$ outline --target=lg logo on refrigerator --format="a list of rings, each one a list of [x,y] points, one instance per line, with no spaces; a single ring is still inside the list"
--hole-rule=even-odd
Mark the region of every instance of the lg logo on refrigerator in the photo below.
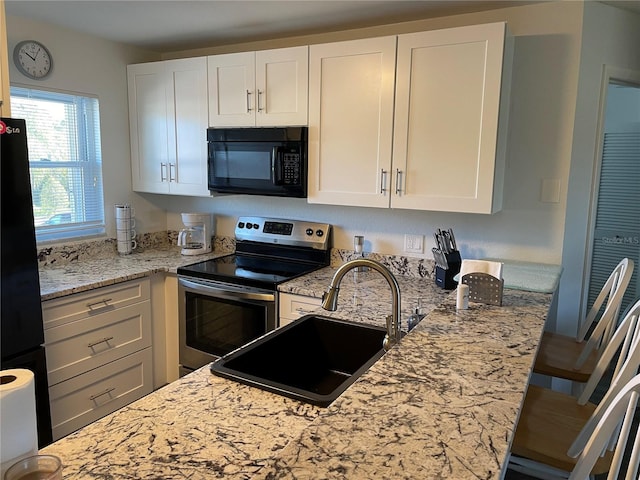
[[[4,122],[0,120],[0,134],[5,134],[20,133],[20,129],[7,126]]]

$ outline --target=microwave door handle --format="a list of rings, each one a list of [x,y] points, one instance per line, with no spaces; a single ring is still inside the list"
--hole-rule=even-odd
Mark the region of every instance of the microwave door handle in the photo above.
[[[284,183],[283,178],[283,157],[282,152],[280,147],[274,146],[272,150],[271,163],[271,173],[272,183],[275,185],[281,185]]]

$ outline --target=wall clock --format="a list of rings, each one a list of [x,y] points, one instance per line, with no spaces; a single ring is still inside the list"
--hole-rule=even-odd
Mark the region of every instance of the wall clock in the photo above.
[[[51,54],[47,48],[39,42],[32,40],[26,40],[18,43],[15,48],[13,54],[14,63],[20,72],[29,78],[39,80],[43,79],[51,73],[53,60]]]

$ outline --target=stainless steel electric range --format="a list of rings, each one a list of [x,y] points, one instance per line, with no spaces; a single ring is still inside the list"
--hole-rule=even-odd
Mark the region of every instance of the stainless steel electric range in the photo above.
[[[236,250],[234,254],[189,265],[178,269],[179,300],[179,358],[182,375],[205,365],[276,328],[278,321],[278,299],[277,288],[279,284],[329,265],[331,242],[331,225],[311,222],[257,217],[240,217],[235,228]]]

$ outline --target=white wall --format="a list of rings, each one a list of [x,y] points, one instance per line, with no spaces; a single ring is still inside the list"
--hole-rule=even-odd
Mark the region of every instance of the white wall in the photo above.
[[[425,256],[431,256],[432,234],[437,227],[453,227],[465,257],[490,256],[553,263],[561,262],[566,191],[571,153],[573,126],[581,38],[582,2],[562,2],[527,6],[328,34],[207,49],[171,54],[171,58],[341,40],[506,20],[515,39],[514,67],[508,153],[503,211],[491,216],[381,209],[308,205],[302,200],[271,199],[263,197],[230,196],[195,200],[147,195],[148,200],[167,209],[169,229],[180,227],[179,212],[197,210],[212,211],[217,217],[218,234],[232,235],[236,216],[250,214],[297,218],[333,223],[336,227],[334,245],[340,248],[351,248],[353,235],[363,234],[368,242],[364,249],[385,253],[402,253],[404,233],[425,234]],[[539,200],[541,181],[548,178],[559,179],[561,186],[561,202],[554,204],[543,203]]]
[[[16,44],[22,40],[35,39],[47,46],[53,57],[53,69],[51,75],[43,81],[30,80],[19,73],[10,60],[10,78],[11,84],[93,95],[97,95],[100,103],[105,210],[108,236],[115,237],[113,204],[126,202],[134,205],[143,231],[154,231],[167,228],[165,211],[131,191],[131,177],[128,114],[126,64],[158,60],[158,54],[99,39],[95,37],[19,17],[7,16],[8,49],[10,58]]]
[[[557,331],[575,335],[578,315],[585,309],[583,291],[587,270],[588,242],[590,227],[590,209],[593,199],[592,195],[598,148],[598,127],[604,66],[640,71],[640,15],[595,2],[587,2],[585,6],[581,62],[569,182],[569,190],[562,262],[565,267],[559,295]]]

